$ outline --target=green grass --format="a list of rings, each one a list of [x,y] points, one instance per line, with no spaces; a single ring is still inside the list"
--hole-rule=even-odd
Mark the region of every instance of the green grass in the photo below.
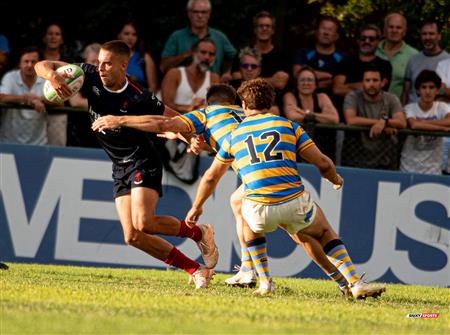
[[[252,289],[231,288],[224,285],[223,281],[228,275],[217,274],[209,289],[197,291],[187,284],[187,274],[177,271],[98,268],[20,264],[10,264],[9,271],[0,271],[0,299],[1,303],[0,334],[165,334],[169,333],[184,334],[344,334],[449,334],[449,290],[444,288],[398,285],[387,285],[387,291],[381,298],[356,301],[343,299],[331,281],[285,278],[275,278],[277,290],[273,296],[261,298],[252,296]],[[441,313],[438,319],[416,319],[406,318],[407,313],[432,313]]]

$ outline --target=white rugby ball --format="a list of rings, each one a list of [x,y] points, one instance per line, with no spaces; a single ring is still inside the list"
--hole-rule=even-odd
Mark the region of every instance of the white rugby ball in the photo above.
[[[75,95],[81,88],[83,84],[84,80],[84,71],[79,66],[71,64],[66,65],[58,68],[55,70],[60,74],[64,74],[65,81],[71,90],[72,92],[70,96],[62,98],[56,92],[51,83],[47,80],[44,85],[43,92],[45,99],[49,102],[53,104],[61,104]]]

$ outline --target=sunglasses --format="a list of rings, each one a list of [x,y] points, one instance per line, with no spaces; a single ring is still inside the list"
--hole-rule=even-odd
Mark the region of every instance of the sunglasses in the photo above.
[[[253,70],[259,67],[257,64],[241,63],[240,66],[241,68],[245,69],[249,70],[247,69],[251,69]]]
[[[373,42],[379,39],[375,36],[360,36],[359,41],[364,42],[367,40],[370,42]]]

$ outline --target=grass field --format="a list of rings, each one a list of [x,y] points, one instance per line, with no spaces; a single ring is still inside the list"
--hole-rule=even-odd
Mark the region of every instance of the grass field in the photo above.
[[[177,271],[95,268],[20,264],[10,264],[9,271],[0,271],[0,297],[1,303],[0,334],[165,334],[169,333],[188,334],[370,334],[449,334],[449,289],[387,284],[387,292],[380,298],[355,301],[342,298],[331,281],[285,278],[275,278],[277,290],[273,296],[261,298],[252,296],[252,289],[226,287],[223,281],[228,275],[217,274],[209,289],[197,291],[187,284],[187,274]],[[441,313],[436,319],[415,319],[405,317],[409,313]]]

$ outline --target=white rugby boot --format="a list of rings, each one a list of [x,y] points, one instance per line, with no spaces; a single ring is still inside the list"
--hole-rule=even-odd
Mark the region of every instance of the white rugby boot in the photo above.
[[[201,266],[192,274],[190,278],[192,278],[193,281],[196,289],[202,289],[207,288],[209,284],[215,273],[213,269],[209,269],[203,265],[199,265]]]
[[[233,268],[238,271],[234,276],[226,279],[225,282],[226,285],[231,286],[248,287],[252,288],[256,286],[257,278],[256,271],[254,270],[246,271],[242,271],[241,267],[237,265]]]
[[[365,274],[363,274],[360,279],[349,285],[352,294],[355,299],[364,299],[368,297],[372,297],[377,298],[375,297],[381,296],[382,293],[386,291],[386,290],[385,286],[381,284],[377,284],[369,283],[363,280],[363,278]]]
[[[210,224],[199,224],[198,226],[202,233],[202,238],[197,244],[201,252],[204,263],[206,267],[211,269],[215,267],[218,261],[219,254],[218,249],[215,243],[214,238],[214,227]]]
[[[275,284],[272,280],[272,278],[268,278],[268,280],[262,281],[260,281],[260,285],[258,289],[253,292],[254,295],[262,296],[266,296],[272,294],[275,290]]]

